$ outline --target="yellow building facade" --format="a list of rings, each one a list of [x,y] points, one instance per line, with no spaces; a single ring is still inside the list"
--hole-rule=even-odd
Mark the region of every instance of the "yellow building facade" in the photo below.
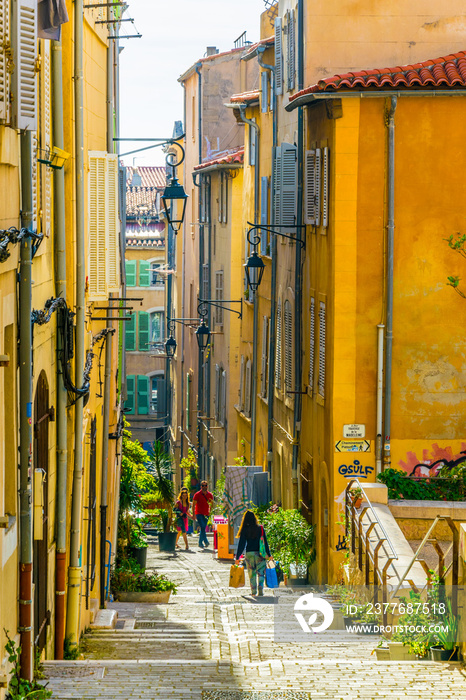
[[[117,109],[114,82],[106,69],[115,44],[107,39],[107,26],[97,23],[108,16],[106,7],[83,10],[82,3],[66,3],[70,21],[61,25],[61,37],[43,38],[45,30],[38,21],[36,2],[0,3],[0,28],[3,40],[0,59],[0,240],[3,249],[0,264],[0,695],[4,696],[9,667],[3,651],[6,640],[4,630],[23,647],[21,659],[23,677],[31,677],[33,649],[46,658],[62,658],[65,634],[74,645],[105,601],[106,568],[115,545],[119,477],[116,457],[119,437],[120,393],[117,377],[119,324],[107,319],[113,312],[102,307],[116,305],[121,293],[120,222],[117,155],[113,155],[113,119]],[[71,92],[76,81],[82,96],[81,131],[77,138],[75,104],[79,104],[79,92]],[[24,253],[32,243],[31,283],[28,288]],[[33,232],[18,243],[9,229],[20,230],[23,225]],[[31,60],[29,65],[18,58],[26,43]],[[30,322],[33,337],[26,348],[24,331]],[[32,358],[26,379],[24,357],[25,349]],[[30,305],[32,319],[23,311]],[[23,20],[29,32],[21,33]]]

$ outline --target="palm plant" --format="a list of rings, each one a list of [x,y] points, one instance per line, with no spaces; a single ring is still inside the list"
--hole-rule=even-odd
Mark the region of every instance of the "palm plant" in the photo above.
[[[160,441],[154,441],[153,445],[149,453],[150,458],[147,469],[153,478],[156,492],[159,500],[167,514],[161,513],[164,532],[170,532],[173,520],[173,504],[175,492],[175,487],[172,479],[173,473],[172,460],[172,456],[165,451],[163,445]]]

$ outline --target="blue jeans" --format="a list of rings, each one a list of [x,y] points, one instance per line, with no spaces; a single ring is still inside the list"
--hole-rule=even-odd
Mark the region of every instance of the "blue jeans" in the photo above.
[[[204,543],[207,547],[209,543],[206,534],[206,528],[208,520],[207,516],[201,514],[197,514],[196,517],[198,523],[200,527],[199,542],[200,548]]]

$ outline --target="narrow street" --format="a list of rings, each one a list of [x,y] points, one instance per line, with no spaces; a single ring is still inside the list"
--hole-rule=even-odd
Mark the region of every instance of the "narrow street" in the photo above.
[[[44,666],[54,700],[112,698],[124,700],[131,698],[187,700],[252,700],[333,698],[337,700],[366,698],[466,700],[466,675],[461,664],[442,664],[430,662],[377,662],[371,652],[377,644],[377,638],[369,637],[350,645],[312,643],[305,645],[277,644],[273,642],[273,597],[267,595],[262,599],[248,598],[249,588],[235,590],[228,587],[229,563],[212,560],[212,550],[199,551],[196,538],[190,537],[191,551],[178,550],[176,555],[158,553],[154,538],[148,552],[148,568],[154,567],[179,585],[178,593],[166,605],[110,603],[109,607],[118,611],[116,630],[90,630],[83,638],[82,648],[84,659],[79,661],[46,661]]]

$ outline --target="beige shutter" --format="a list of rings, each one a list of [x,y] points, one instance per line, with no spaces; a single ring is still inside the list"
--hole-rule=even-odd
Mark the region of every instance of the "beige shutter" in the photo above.
[[[14,70],[12,78],[12,89],[13,125],[19,129],[37,130],[37,94],[36,71],[37,47],[37,0],[13,0],[13,13],[12,17],[13,37],[13,52]]]
[[[52,146],[51,121],[51,62],[50,41],[45,40],[43,43],[44,50],[43,55],[42,80],[43,89],[42,116],[42,149],[51,150]],[[41,171],[41,206],[43,214],[43,231],[47,237],[51,232],[52,208],[52,173],[49,167],[42,166]]]
[[[0,0],[0,120],[9,121],[9,84],[10,76],[8,68],[8,62],[6,50],[9,39],[9,0]]]
[[[32,198],[33,202],[32,211],[32,229],[41,233],[40,226],[38,226],[39,221],[38,216],[38,164],[37,159],[38,139],[37,134],[34,130],[31,135],[32,145],[32,162],[31,166],[32,178]]]
[[[321,149],[317,148],[316,150],[315,169],[315,225],[320,227],[321,219]]]
[[[107,293],[118,293],[120,284],[119,263],[120,251],[118,193],[118,156],[115,154],[107,154],[107,211],[106,215],[107,227],[107,260],[108,262]]]
[[[263,319],[262,336],[262,345],[261,368],[261,396],[264,397],[266,396],[267,386],[267,367],[268,345],[268,317],[264,315]]]
[[[322,225],[324,228],[328,227],[328,220],[329,198],[329,150],[326,146],[323,150],[323,167],[322,190]]]
[[[286,299],[284,306],[284,324],[285,346],[284,360],[285,368],[285,388],[287,392],[291,392],[293,388],[293,377],[292,373],[293,365],[293,353],[292,330],[292,314],[291,303]]]
[[[279,390],[281,387],[281,376],[282,354],[282,345],[281,341],[282,335],[282,308],[281,299],[279,299],[277,304],[276,323],[276,343],[275,366],[275,387]]]
[[[319,304],[319,352],[318,375],[318,393],[323,399],[325,395],[325,361],[326,339],[326,310],[325,303],[321,301]]]
[[[88,265],[89,299],[93,301],[107,299],[106,255],[106,201],[107,197],[106,188],[106,153],[92,152],[89,156],[89,210]]]
[[[309,386],[312,392],[314,384],[314,374],[315,352],[315,301],[314,297],[311,297],[310,302],[310,344],[309,348],[310,352],[309,359]]]

